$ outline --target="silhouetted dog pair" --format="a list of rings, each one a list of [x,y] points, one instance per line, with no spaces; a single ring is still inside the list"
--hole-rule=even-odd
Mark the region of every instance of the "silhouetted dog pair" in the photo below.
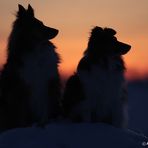
[[[56,119],[60,116],[63,116],[63,110],[64,112],[64,116],[75,122],[104,122],[109,123],[118,127],[124,127],[125,115],[127,101],[125,97],[124,63],[120,55],[126,54],[129,50],[131,46],[118,41],[115,36],[116,32],[112,29],[108,28],[103,29],[99,27],[95,27],[92,31],[88,43],[88,47],[79,63],[76,73],[70,77],[66,85],[64,94],[62,99],[60,81],[58,69],[58,65],[60,61],[59,55],[55,52],[55,47],[49,40],[53,38],[58,34],[58,30],[46,26],[40,21],[34,17],[34,12],[30,4],[26,10],[23,6],[19,5],[19,9],[17,13],[16,20],[13,25],[13,28],[9,38],[8,47],[8,58],[1,75],[0,84],[0,111],[1,119],[0,126],[4,129],[31,125],[35,123],[42,126],[52,120]]]

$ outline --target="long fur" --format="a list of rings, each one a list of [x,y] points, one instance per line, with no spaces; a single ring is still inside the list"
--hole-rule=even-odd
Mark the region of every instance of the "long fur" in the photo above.
[[[131,47],[128,45],[118,41],[114,35],[116,34],[115,30],[108,28],[95,27],[93,28],[89,39],[88,46],[83,56],[78,65],[76,73],[70,77],[66,85],[64,94],[63,99],[63,105],[65,112],[65,116],[75,122],[102,122],[106,123],[111,124],[117,127],[125,127],[127,120],[127,102],[126,87],[125,83],[124,74],[125,67],[123,59],[121,55],[127,53]]]
[[[60,110],[59,101],[61,95],[60,92],[60,80],[59,76],[58,67],[60,60],[59,56],[56,52],[56,47],[48,40],[54,38],[58,34],[58,30],[46,26],[39,20],[34,17],[34,11],[30,5],[28,5],[28,9],[25,9],[23,6],[19,5],[19,9],[16,16],[16,19],[13,24],[12,31],[9,37],[8,44],[8,50],[7,48],[8,56],[7,61],[3,68],[0,80],[0,110],[1,120],[0,125],[2,129],[24,126],[28,126],[34,123],[42,125],[46,124],[50,119],[55,119],[58,115]]]

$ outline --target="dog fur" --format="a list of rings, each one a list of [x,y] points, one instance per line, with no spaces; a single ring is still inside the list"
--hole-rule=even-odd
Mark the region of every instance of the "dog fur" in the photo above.
[[[87,49],[85,50],[84,55],[80,61],[78,65],[77,70],[73,76],[71,76],[67,82],[63,98],[63,107],[65,112],[65,116],[71,120],[75,122],[102,122],[107,123],[113,125],[117,127],[127,127],[127,99],[126,82],[124,76],[125,67],[122,55],[127,53],[130,50],[131,46],[124,43],[118,41],[114,35],[116,34],[116,31],[110,28],[103,28],[95,26],[92,30],[89,40]]]
[[[5,129],[6,128],[11,128],[23,126],[28,126],[33,124],[33,123],[37,124],[42,125],[46,124],[50,119],[55,119],[58,115],[60,110],[59,101],[61,95],[60,76],[59,78],[58,66],[60,62],[59,56],[56,52],[56,47],[49,40],[53,38],[58,34],[58,30],[56,29],[45,26],[42,22],[34,17],[34,10],[29,4],[26,10],[22,5],[18,5],[19,9],[16,16],[16,19],[13,25],[12,31],[9,37],[8,44],[8,56],[7,61],[2,71],[0,82],[0,113],[2,118],[1,127]]]

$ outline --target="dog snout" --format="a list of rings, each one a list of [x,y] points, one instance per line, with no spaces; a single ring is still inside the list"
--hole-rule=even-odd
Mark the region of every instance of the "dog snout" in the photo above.
[[[131,48],[132,47],[128,44],[126,44],[122,42],[118,42],[120,53],[121,51],[121,55],[123,55],[127,53]]]
[[[59,30],[53,28],[47,27],[46,26],[46,30],[48,34],[48,38],[49,37],[48,39],[54,39],[52,38],[56,37],[59,32]]]

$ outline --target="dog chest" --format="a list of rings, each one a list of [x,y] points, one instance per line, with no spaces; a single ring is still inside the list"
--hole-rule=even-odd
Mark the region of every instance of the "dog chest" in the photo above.
[[[58,61],[55,51],[54,53],[54,49],[48,46],[44,46],[46,47],[40,47],[25,55],[24,54],[23,61],[24,65],[21,69],[20,73],[26,84],[27,83],[30,87],[34,88],[43,86],[51,79],[56,76],[57,76],[58,71],[57,70],[57,61]]]
[[[49,110],[48,107],[49,103],[49,99],[53,99],[49,97],[49,88],[50,80],[54,80],[53,79],[58,77],[58,68],[57,70],[58,62],[58,57],[56,54],[56,53],[53,48],[49,46],[44,46],[46,47],[40,47],[27,54],[23,56],[23,66],[20,70],[20,73],[21,77],[26,85],[27,85],[31,93],[29,97],[29,102],[32,112],[37,120],[38,120],[41,118],[48,117],[48,115],[47,115]]]
[[[98,102],[98,100],[103,101],[107,103],[108,103],[112,101],[112,99],[116,99],[120,95],[121,91],[122,82],[124,81],[123,73],[119,71],[117,71],[110,69],[104,69],[95,65],[93,66],[92,66],[90,71],[84,70],[80,70],[79,69],[78,74],[80,78],[81,83],[82,83],[85,95],[85,96],[92,104],[96,105],[96,102]]]

